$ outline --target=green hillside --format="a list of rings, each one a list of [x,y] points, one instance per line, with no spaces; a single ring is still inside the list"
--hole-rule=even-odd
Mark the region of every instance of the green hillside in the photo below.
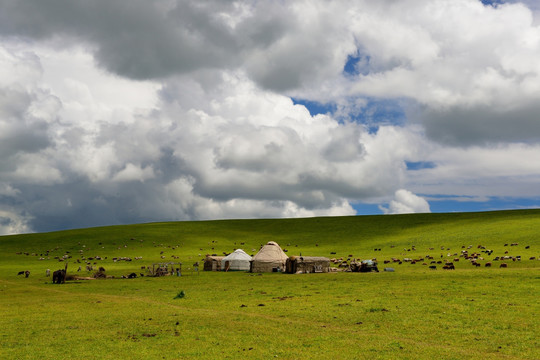
[[[56,267],[54,257],[64,255],[68,252],[74,259],[82,255],[106,258],[100,263],[110,263],[113,257],[142,257],[141,263],[150,263],[178,256],[182,262],[188,263],[203,259],[206,254],[218,254],[229,253],[239,247],[252,254],[268,241],[275,241],[291,254],[336,257],[378,258],[382,260],[386,258],[404,256],[404,250],[414,246],[419,255],[436,255],[459,252],[463,246],[482,245],[494,250],[493,256],[502,255],[507,250],[511,250],[513,255],[521,255],[523,259],[539,255],[538,248],[523,249],[525,246],[540,245],[540,210],[520,210],[476,213],[422,214],[371,216],[331,217],[292,219],[237,220],[157,223],[105,227],[0,237],[0,259],[3,269],[15,270],[25,266],[33,270]],[[504,244],[517,243],[521,246],[504,248]],[[48,249],[48,260],[37,261],[45,256]]]
[[[540,359],[539,327],[540,261],[540,209],[479,213],[425,214],[262,220],[240,220],[156,223],[105,227],[0,237],[0,359],[71,359],[88,358],[111,359],[246,359],[314,359],[366,357],[372,359]],[[392,265],[396,272],[364,273],[340,273],[288,275],[279,273],[253,274],[241,272],[195,272],[192,265],[208,254],[223,254],[240,247],[252,254],[268,241],[276,241],[291,255],[298,254],[339,258],[377,258],[381,268]],[[115,279],[67,281],[64,285],[52,284],[44,270],[64,268],[63,256],[68,263],[68,273],[86,276],[93,275],[84,269],[85,262],[104,267]],[[183,276],[120,278],[131,272],[145,272],[140,267],[164,261],[182,261]],[[429,269],[430,261],[454,262],[456,270]],[[459,254],[466,250],[480,253],[478,268]],[[392,258],[424,258],[422,262],[382,263]],[[131,257],[132,261],[112,261],[121,257]],[[28,279],[16,273],[30,270]],[[507,263],[508,268],[499,268],[501,262]],[[505,261],[493,259],[508,255]]]

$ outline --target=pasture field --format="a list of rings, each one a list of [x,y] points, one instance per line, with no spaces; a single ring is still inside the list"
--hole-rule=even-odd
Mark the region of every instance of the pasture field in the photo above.
[[[480,213],[394,215],[272,220],[246,220],[141,224],[0,237],[0,359],[214,359],[218,358],[291,359],[366,358],[377,359],[540,359],[539,325],[540,303],[540,210],[522,210]],[[221,254],[239,248],[254,254],[266,241],[276,241],[291,254],[335,257],[378,258],[380,269],[391,265],[396,272],[307,274],[291,275],[278,273],[254,274],[239,272],[195,272],[192,265],[209,253]],[[100,256],[102,260],[91,260],[116,279],[67,281],[65,285],[52,284],[44,269],[63,269],[64,263],[54,258],[68,255],[68,273],[89,276],[84,269],[77,274],[78,259]],[[483,257],[478,268],[462,257],[455,264],[457,270],[431,270],[421,262],[383,265],[385,259],[431,257],[443,261],[457,259],[462,250],[479,252]],[[144,272],[140,267],[166,261],[182,261],[183,276],[147,277],[120,279],[121,275]],[[505,260],[509,268],[500,268],[494,257],[521,255],[521,261]],[[143,257],[139,260],[113,262],[113,257]],[[16,275],[21,270],[30,270],[30,276]],[[183,298],[175,298],[181,290],[186,294]],[[491,256],[481,251],[492,250]],[[483,266],[489,261],[493,267]]]

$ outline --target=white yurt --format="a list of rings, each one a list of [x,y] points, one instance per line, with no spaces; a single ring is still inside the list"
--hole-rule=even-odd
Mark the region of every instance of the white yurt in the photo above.
[[[253,258],[244,251],[245,250],[240,249],[236,249],[236,250],[221,260],[221,269],[224,271],[250,271],[250,263]]]

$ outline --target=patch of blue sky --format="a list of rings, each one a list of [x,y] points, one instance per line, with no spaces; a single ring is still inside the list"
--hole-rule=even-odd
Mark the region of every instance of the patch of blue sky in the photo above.
[[[359,54],[354,55],[349,55],[343,69],[343,75],[348,76],[366,75],[369,73],[370,57],[368,56],[363,56]]]
[[[482,199],[473,197],[453,196],[438,196],[430,197],[417,194],[428,200],[430,207],[432,213],[474,212],[494,211],[505,210],[532,209],[540,209],[540,198],[520,198],[498,197],[493,197]],[[379,215],[384,213],[379,206],[388,207],[386,203],[379,204],[365,203],[351,203],[352,207],[356,211],[357,215]]]
[[[352,121],[365,125],[370,133],[376,133],[380,126],[403,126],[406,122],[406,114],[400,99],[384,99],[369,97],[371,98],[364,98],[365,102],[364,106],[351,107],[346,114],[340,113],[341,120]],[[318,114],[328,114],[333,115],[337,109],[336,103],[323,103],[297,98],[291,98],[295,105],[304,105],[313,117]]]
[[[432,162],[427,161],[423,161],[413,162],[407,161],[405,162],[406,164],[407,170],[413,171],[417,170],[428,169],[432,169],[436,167],[436,164]]]
[[[367,101],[366,105],[356,111],[357,112],[351,115],[351,120],[367,125],[369,127],[377,128],[380,126],[388,125],[397,126],[403,126],[407,120],[405,111],[399,99],[366,98]]]
[[[380,215],[383,211],[379,208],[379,204],[361,203],[351,203],[351,205],[356,212],[357,215]],[[382,204],[386,206],[388,204]]]
[[[493,6],[497,6],[497,5],[505,3],[507,1],[501,0],[481,0],[482,4],[484,5]]]
[[[322,103],[315,101],[306,100],[306,99],[291,98],[294,105],[303,105],[309,111],[311,116],[314,116],[320,114],[333,114],[337,108],[336,104],[332,103]]]
[[[471,197],[469,201],[466,197],[452,197],[442,196],[435,199],[429,199],[428,201],[432,212],[442,213],[449,212],[474,212],[485,211],[508,210],[519,209],[540,208],[540,198],[524,198],[502,197],[492,197],[481,200]]]

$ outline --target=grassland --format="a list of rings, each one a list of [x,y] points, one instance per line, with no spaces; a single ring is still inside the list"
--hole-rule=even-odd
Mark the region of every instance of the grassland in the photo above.
[[[315,359],[368,357],[374,359],[540,359],[539,329],[540,261],[528,258],[540,256],[540,210],[502,212],[320,218],[285,220],[248,220],[141,224],[0,237],[0,359],[185,359],[248,358]],[[455,263],[456,271],[431,270],[419,263],[392,264],[396,272],[308,274],[304,275],[194,272],[192,265],[206,254],[229,252],[239,247],[252,254],[269,240],[276,241],[291,254],[337,257],[377,258],[382,265],[383,259],[432,256],[437,260],[451,259],[472,244],[470,251],[480,251],[478,244],[494,251],[479,263],[491,261],[494,267],[475,267],[463,259]],[[55,258],[70,254],[68,273],[76,273],[78,259],[99,256],[104,260],[94,261],[117,279],[70,281],[62,285],[52,284],[44,269],[56,270],[65,266]],[[183,261],[183,277],[119,279],[121,275],[142,271],[139,267],[161,261],[174,261],[173,255]],[[507,261],[508,268],[499,268],[494,256],[521,255],[522,261]],[[142,257],[141,260],[113,262],[112,257]],[[31,270],[29,279],[16,274],[22,270]],[[186,295],[183,299],[174,299],[182,289]]]

